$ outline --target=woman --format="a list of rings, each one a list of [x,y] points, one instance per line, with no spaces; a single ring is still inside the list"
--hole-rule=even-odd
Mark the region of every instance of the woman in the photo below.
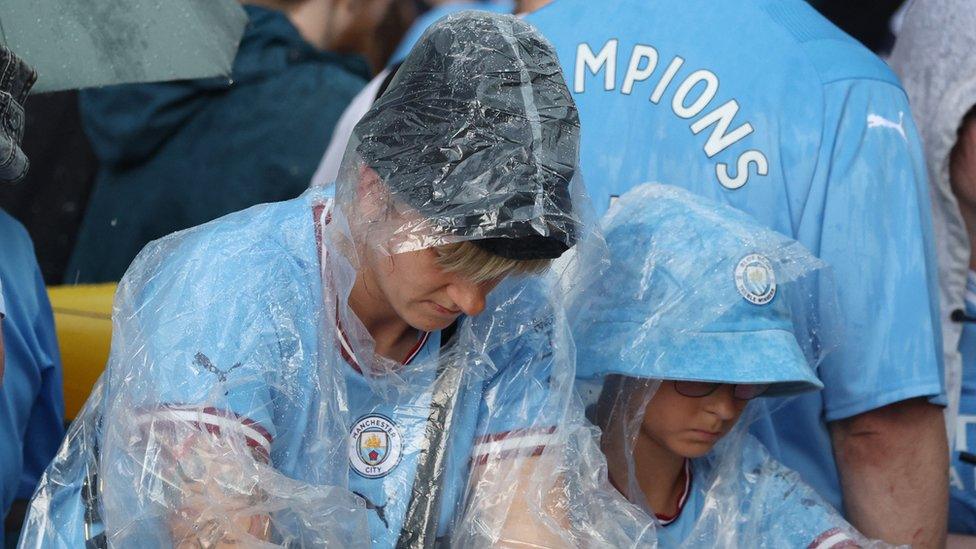
[[[551,47],[530,27],[512,16],[463,14],[440,21],[424,35],[384,95],[356,127],[333,198],[330,189],[313,189],[296,200],[256,207],[152,243],[131,266],[117,293],[112,355],[106,375],[34,499],[26,536],[28,544],[77,543],[102,533],[111,545],[148,547],[273,543],[307,546],[425,546],[450,535],[454,517],[485,468],[496,470],[513,457],[532,457],[553,430],[562,395],[545,389],[572,376],[551,305],[531,277],[580,241],[582,192],[575,175],[579,134],[577,113]],[[545,543],[544,534],[516,503],[512,506],[517,542]]]

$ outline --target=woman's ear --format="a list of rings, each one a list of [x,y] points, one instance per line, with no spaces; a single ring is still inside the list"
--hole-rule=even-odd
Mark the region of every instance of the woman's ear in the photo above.
[[[379,221],[388,209],[390,197],[388,190],[377,172],[363,163],[359,168],[356,190],[356,197],[359,213],[362,217],[362,222],[372,222]]]

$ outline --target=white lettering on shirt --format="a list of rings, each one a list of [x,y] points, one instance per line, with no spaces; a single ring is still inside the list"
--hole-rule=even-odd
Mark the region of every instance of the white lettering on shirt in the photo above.
[[[609,91],[614,90],[615,82],[617,47],[618,40],[614,39],[607,42],[597,55],[594,55],[588,44],[582,43],[578,45],[577,50],[576,69],[574,91],[578,93],[583,93],[585,88],[585,77],[584,68],[588,69],[595,76],[602,68],[606,67],[606,72],[604,78],[604,90]]]
[[[658,60],[658,56],[657,52],[653,47],[642,45],[636,45],[633,50],[621,90],[623,94],[627,95],[631,94],[634,84],[639,81],[643,81],[650,77],[656,67]],[[641,62],[646,60],[646,65],[641,69]]]
[[[679,81],[670,104],[672,113],[680,118],[691,120],[689,128],[696,135],[710,129],[702,149],[706,157],[710,159],[753,133],[754,129],[749,120],[735,124],[741,106],[736,99],[730,99],[717,106],[713,106],[721,81],[715,73],[706,69],[695,70],[683,79],[676,78],[686,60],[680,56],[674,56],[668,63],[648,98],[655,105],[659,104],[674,82]],[[602,72],[604,92],[615,91],[616,83],[619,39],[609,39],[596,54],[588,43],[578,43],[574,79],[574,93],[585,93],[587,73],[597,76]],[[734,190],[743,187],[752,177],[769,175],[768,157],[762,150],[750,149],[739,154],[733,166],[724,162],[714,164],[717,181],[725,188]],[[651,45],[638,44],[633,47],[619,92],[631,96],[639,83],[648,81],[660,65],[659,51]],[[881,118],[873,119],[870,115],[868,121],[869,126],[897,127],[904,134],[902,126]]]

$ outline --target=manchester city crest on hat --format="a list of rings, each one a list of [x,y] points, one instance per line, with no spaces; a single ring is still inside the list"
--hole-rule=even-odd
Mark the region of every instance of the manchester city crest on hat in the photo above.
[[[379,478],[388,474],[399,463],[402,453],[402,438],[398,426],[389,418],[380,414],[369,414],[362,417],[354,423],[350,432],[349,458],[351,467],[360,475],[367,478]]]
[[[756,305],[764,305],[772,301],[776,293],[776,284],[774,271],[771,263],[765,256],[758,254],[748,254],[738,262],[734,272],[735,283],[738,291],[743,298]]]

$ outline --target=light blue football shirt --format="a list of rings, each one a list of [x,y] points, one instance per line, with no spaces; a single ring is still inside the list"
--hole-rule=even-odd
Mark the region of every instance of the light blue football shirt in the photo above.
[[[427,29],[431,25],[440,19],[454,13],[470,10],[486,11],[496,13],[512,13],[514,9],[514,2],[510,0],[459,0],[444,3],[434,7],[416,19],[399,44],[390,59],[388,65],[392,65],[405,59],[413,47]]]
[[[950,485],[949,530],[953,532],[972,535],[976,534],[976,473],[976,464],[962,461],[959,456],[961,451],[976,454],[976,323],[966,322],[963,326],[959,349],[962,356],[963,371],[959,413],[956,428],[956,450],[951,464]],[[965,306],[965,313],[971,318],[976,317],[976,272],[970,271],[967,280]]]
[[[240,436],[284,475],[316,484],[337,484],[341,480],[311,461],[323,455],[322,448],[338,446],[311,435],[337,432],[349,440],[348,470],[344,471],[350,489],[366,501],[372,546],[395,546],[412,492],[429,410],[434,371],[440,348],[440,332],[424,335],[408,359],[403,382],[419,390],[376,393],[355,366],[355,350],[341,337],[320,337],[321,322],[335,322],[312,310],[323,302],[311,197],[329,195],[314,189],[295,200],[262,206],[234,214],[177,236],[180,245],[171,250],[165,241],[142,257],[153,257],[158,250],[168,251],[161,270],[139,292],[131,327],[148,338],[144,346],[128,342],[145,362],[151,379],[126,380],[127,408],[136,408],[153,419],[195,423]],[[467,487],[472,461],[501,458],[504,451],[545,447],[547,433],[535,428],[546,424],[545,391],[552,361],[551,342],[532,329],[528,333],[491,347],[489,356],[496,369],[464,377],[451,433],[441,503],[438,536],[447,535]],[[340,365],[334,379],[345,388],[344,415],[352,423],[340,426],[322,424],[338,416],[324,417],[321,399],[335,397],[317,390],[321,364]],[[502,284],[495,292],[521,291],[518,280]],[[123,368],[112,373],[115,388],[120,376],[134,376]],[[527,297],[518,303],[533,308],[538,301]],[[493,293],[488,303],[506,302]],[[308,310],[308,322],[295,322]],[[146,527],[159,528],[158,523],[146,522]]]
[[[738,505],[741,510],[732,521],[715,521],[714,517],[700,523],[716,477],[715,465],[709,457],[691,459],[685,498],[675,517],[658,517],[663,527],[659,538],[663,547],[704,546],[715,542],[718,531],[724,536],[730,535],[742,546],[824,549],[854,546],[854,541],[846,529],[847,525],[833,510],[826,507],[812,488],[797,480],[796,473],[785,470],[781,465],[769,461],[768,455],[754,439],[746,441],[736,464],[740,470],[736,473]],[[728,492],[719,487],[720,498]],[[717,502],[713,501],[708,504],[714,507]]]
[[[525,18],[554,43],[581,114],[581,165],[585,184],[598,211],[605,211],[613,199],[637,184],[649,181],[677,185],[744,210],[769,227],[795,239],[832,266],[844,324],[840,347],[821,366],[819,375],[826,388],[820,393],[801,396],[781,407],[773,419],[754,428],[776,458],[797,471],[833,505],[841,506],[841,493],[826,422],[845,418],[911,397],[933,397],[942,404],[941,345],[929,201],[923,157],[905,93],[893,73],[880,60],[799,0],[752,0],[730,1],[682,0],[594,2],[586,0],[558,0]]]
[[[30,499],[43,471],[56,453],[64,434],[64,407],[62,391],[62,373],[53,318],[46,290],[29,236],[22,226],[0,209],[0,277],[5,285],[1,288],[6,306],[6,316],[1,320],[5,358],[5,370],[0,389],[0,459],[0,515],[5,516],[14,499]],[[0,541],[3,541],[3,524],[0,522]]]

